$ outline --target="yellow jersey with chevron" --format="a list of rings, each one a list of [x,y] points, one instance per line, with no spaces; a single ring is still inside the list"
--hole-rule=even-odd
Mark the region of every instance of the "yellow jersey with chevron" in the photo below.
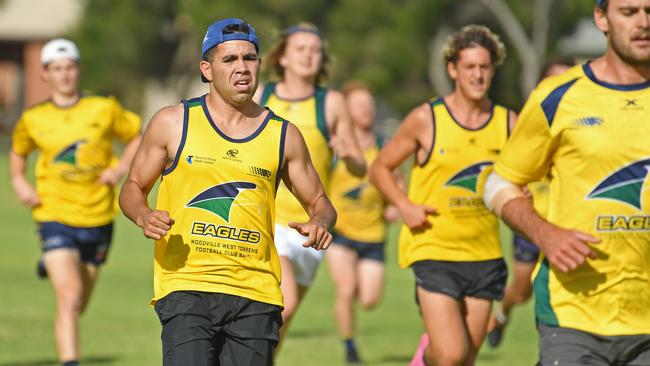
[[[279,260],[273,240],[275,194],[279,179],[278,171],[282,165],[287,122],[270,112],[258,129],[246,138],[234,139],[223,133],[213,121],[208,111],[204,96],[183,101],[185,112],[182,140],[172,166],[164,171],[157,198],[157,209],[168,211],[175,223],[165,237],[156,242],[154,259],[154,302],[174,291],[189,290],[236,295],[257,301],[282,306],[283,301],[280,286],[281,273]]]
[[[415,163],[411,173],[408,196],[411,202],[436,208],[440,215],[428,217],[433,227],[423,230],[413,231],[403,224],[399,239],[399,262],[401,267],[406,267],[417,261],[426,260],[465,261],[479,261],[495,259],[502,257],[499,239],[498,220],[484,205],[479,188],[508,137],[508,109],[498,105],[493,105],[491,115],[481,127],[471,130],[460,125],[445,103],[443,97],[429,101],[433,117],[433,141],[430,154],[423,164]]]
[[[615,85],[599,80],[587,63],[575,67],[562,75],[543,81],[532,94],[524,107],[512,136],[495,165],[495,171],[508,180],[520,184],[539,179],[550,172],[550,205],[547,219],[558,226],[587,232],[601,239],[601,243],[591,246],[598,256],[568,273],[561,273],[552,266],[542,257],[533,276],[537,320],[545,324],[572,328],[602,335],[650,334],[650,222],[650,190],[648,186],[648,172],[650,165],[650,82],[632,85]]]
[[[36,222],[54,221],[77,227],[89,227],[105,225],[112,221],[115,213],[115,194],[112,186],[97,183],[102,171],[117,162],[112,149],[113,138],[126,143],[139,134],[141,127],[141,120],[139,116],[123,108],[115,98],[91,95],[82,95],[76,104],[68,107],[59,107],[51,101],[47,101],[25,110],[15,127],[12,140],[12,149],[17,155],[26,156],[34,150],[39,150],[39,155],[35,166],[36,189],[42,203],[31,211]]]
[[[338,214],[337,223],[335,227],[336,232],[347,238],[357,241],[369,243],[382,243],[385,238],[385,224],[383,218],[385,203],[383,196],[369,181],[367,176],[357,177],[350,174],[345,166],[341,161],[337,161],[331,175],[329,195]],[[379,147],[374,145],[364,151],[365,162],[369,165],[375,160],[379,152]]]
[[[269,108],[275,113],[291,122],[299,129],[305,140],[314,167],[324,185],[328,182],[332,166],[333,155],[329,145],[329,134],[325,119],[324,104],[327,89],[316,88],[315,94],[305,99],[291,100],[279,98],[275,92],[275,83],[267,83],[264,87],[260,104]],[[285,226],[291,221],[300,222],[307,222],[309,217],[298,200],[281,181],[277,193],[276,222]]]

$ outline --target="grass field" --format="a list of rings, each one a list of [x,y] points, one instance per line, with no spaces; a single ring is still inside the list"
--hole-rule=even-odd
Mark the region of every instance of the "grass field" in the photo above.
[[[160,328],[155,312],[147,305],[152,293],[152,242],[144,239],[139,229],[121,216],[116,221],[116,231],[108,263],[103,269],[88,310],[81,322],[81,335],[82,365],[161,365]],[[35,227],[27,210],[19,205],[13,195],[8,175],[6,138],[2,138],[0,144],[0,226],[3,236],[0,248],[0,366],[41,366],[57,364],[52,330],[54,310],[53,292],[48,282],[39,280],[35,274],[35,264],[40,252],[35,234]],[[413,281],[411,271],[397,268],[395,242],[391,241],[388,247],[387,286],[383,303],[373,312],[360,314],[358,342],[361,354],[367,365],[406,365],[413,353],[423,329],[413,297]],[[322,266],[315,283],[293,322],[288,338],[280,354],[277,364],[281,366],[306,365],[342,365],[343,355],[342,348],[336,332],[332,311],[332,290],[326,266]],[[515,312],[503,344],[498,350],[482,349],[477,364],[506,366],[533,365],[537,357],[537,337],[535,332],[532,307],[530,303]],[[397,228],[391,228],[391,238],[395,238]],[[510,247],[506,245],[508,256]]]

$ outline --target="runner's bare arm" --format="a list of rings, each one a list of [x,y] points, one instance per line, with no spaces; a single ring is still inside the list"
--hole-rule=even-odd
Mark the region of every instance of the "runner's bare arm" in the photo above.
[[[348,171],[355,176],[365,176],[367,168],[363,153],[357,141],[353,132],[352,123],[350,119],[344,97],[340,92],[331,90],[326,94],[325,105],[325,114],[328,121],[328,127],[331,132],[330,141],[330,146],[337,158],[343,160]]]
[[[283,181],[301,203],[311,219],[305,223],[298,223],[292,222],[288,225],[309,238],[303,246],[307,247],[311,246],[318,250],[327,249],[331,242],[332,237],[329,231],[334,225],[336,221],[336,212],[325,192],[324,188],[315,169],[312,164],[304,139],[298,129],[289,122],[286,134],[284,157],[284,165],[281,171]]]
[[[10,173],[12,186],[18,200],[24,205],[31,208],[35,207],[41,204],[40,199],[33,185],[27,180],[25,173],[26,171],[27,157],[19,154],[10,149],[9,156]]]
[[[148,195],[155,182],[166,168],[172,164],[181,140],[183,121],[183,107],[179,105],[161,109],[152,119],[145,130],[140,146],[136,153],[128,176],[120,192],[119,203],[122,210],[126,216],[143,229],[144,236],[157,240],[164,236],[175,222],[166,211],[154,210],[149,207],[147,200]]]
[[[432,132],[430,108],[428,104],[423,104],[412,111],[404,120],[396,134],[382,149],[370,168],[370,179],[384,195],[388,201],[398,208],[406,224],[412,229],[422,229],[432,226],[426,216],[438,214],[435,208],[415,204],[410,201],[405,191],[399,187],[399,183],[393,172],[397,167],[409,157],[415,154],[420,150],[428,151],[433,141],[424,141],[423,136],[431,136]]]

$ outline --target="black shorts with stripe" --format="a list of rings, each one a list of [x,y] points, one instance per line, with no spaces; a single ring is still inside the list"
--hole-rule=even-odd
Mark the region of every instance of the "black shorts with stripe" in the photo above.
[[[415,277],[416,285],[427,291],[445,294],[456,299],[461,299],[465,297],[472,297],[493,300],[502,300],[508,275],[507,267],[503,258],[484,261],[447,261],[427,260],[415,262],[412,266]]]

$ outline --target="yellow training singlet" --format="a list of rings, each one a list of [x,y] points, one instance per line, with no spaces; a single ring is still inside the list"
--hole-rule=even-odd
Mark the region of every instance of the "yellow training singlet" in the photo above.
[[[399,262],[401,267],[407,267],[417,261],[428,260],[461,261],[481,261],[495,259],[502,257],[499,239],[498,220],[485,206],[478,190],[478,180],[485,175],[484,169],[492,165],[508,137],[508,109],[494,104],[490,117],[482,127],[472,130],[462,127],[455,119],[442,98],[430,101],[433,117],[433,130],[434,138],[429,158],[421,165],[415,163],[412,169],[408,196],[411,202],[437,208],[439,216],[429,216],[432,227],[428,229],[414,232],[403,224],[399,240]]]
[[[385,201],[382,195],[375,186],[370,183],[367,175],[363,177],[356,177],[350,174],[345,166],[341,161],[337,161],[331,176],[329,195],[338,215],[335,231],[346,238],[367,243],[383,243],[385,238],[385,223],[383,217]],[[379,148],[373,145],[364,151],[364,157],[366,162],[369,166],[379,154]]]
[[[601,239],[601,243],[591,246],[598,256],[568,273],[562,273],[551,267],[546,259],[541,258],[533,278],[537,319],[544,324],[571,328],[602,335],[650,334],[650,190],[647,183],[650,166],[650,82],[633,85],[614,85],[598,80],[587,63],[573,68],[562,75],[544,80],[531,95],[524,107],[512,136],[495,165],[495,172],[518,185],[537,180],[550,173],[550,205],[548,220],[561,227],[589,233]]]
[[[321,88],[317,88],[314,95],[306,99],[294,100],[282,99],[275,94],[275,83],[267,83],[264,87],[260,104],[269,108],[278,115],[292,122],[299,129],[305,140],[312,162],[321,181],[325,185],[329,180],[333,155],[329,145],[329,134],[325,119],[324,106],[325,96],[328,90]],[[285,185],[281,182],[277,193],[276,222],[286,227],[289,221],[299,222],[307,222],[310,218],[298,200]]]
[[[279,180],[278,171],[282,165],[287,122],[270,113],[258,129],[248,137],[240,139],[230,138],[219,130],[210,116],[203,97],[184,101],[185,114],[182,140],[173,165],[164,172],[158,195],[157,209],[168,211],[175,222],[168,234],[155,244],[154,276],[154,303],[173,291],[186,290],[231,294],[261,302],[282,306],[280,263],[273,240],[275,194]]]
[[[36,148],[40,153],[36,165],[36,189],[42,204],[33,209],[34,220],[38,222],[54,221],[77,227],[91,227],[104,225],[112,222],[115,212],[115,196],[113,186],[97,183],[102,171],[118,161],[112,151],[113,138],[126,143],[139,134],[141,126],[141,120],[139,116],[123,108],[115,98],[89,95],[82,95],[77,103],[68,107],[59,107],[50,101],[39,104],[24,111],[13,132],[12,149],[17,155],[26,156]]]

